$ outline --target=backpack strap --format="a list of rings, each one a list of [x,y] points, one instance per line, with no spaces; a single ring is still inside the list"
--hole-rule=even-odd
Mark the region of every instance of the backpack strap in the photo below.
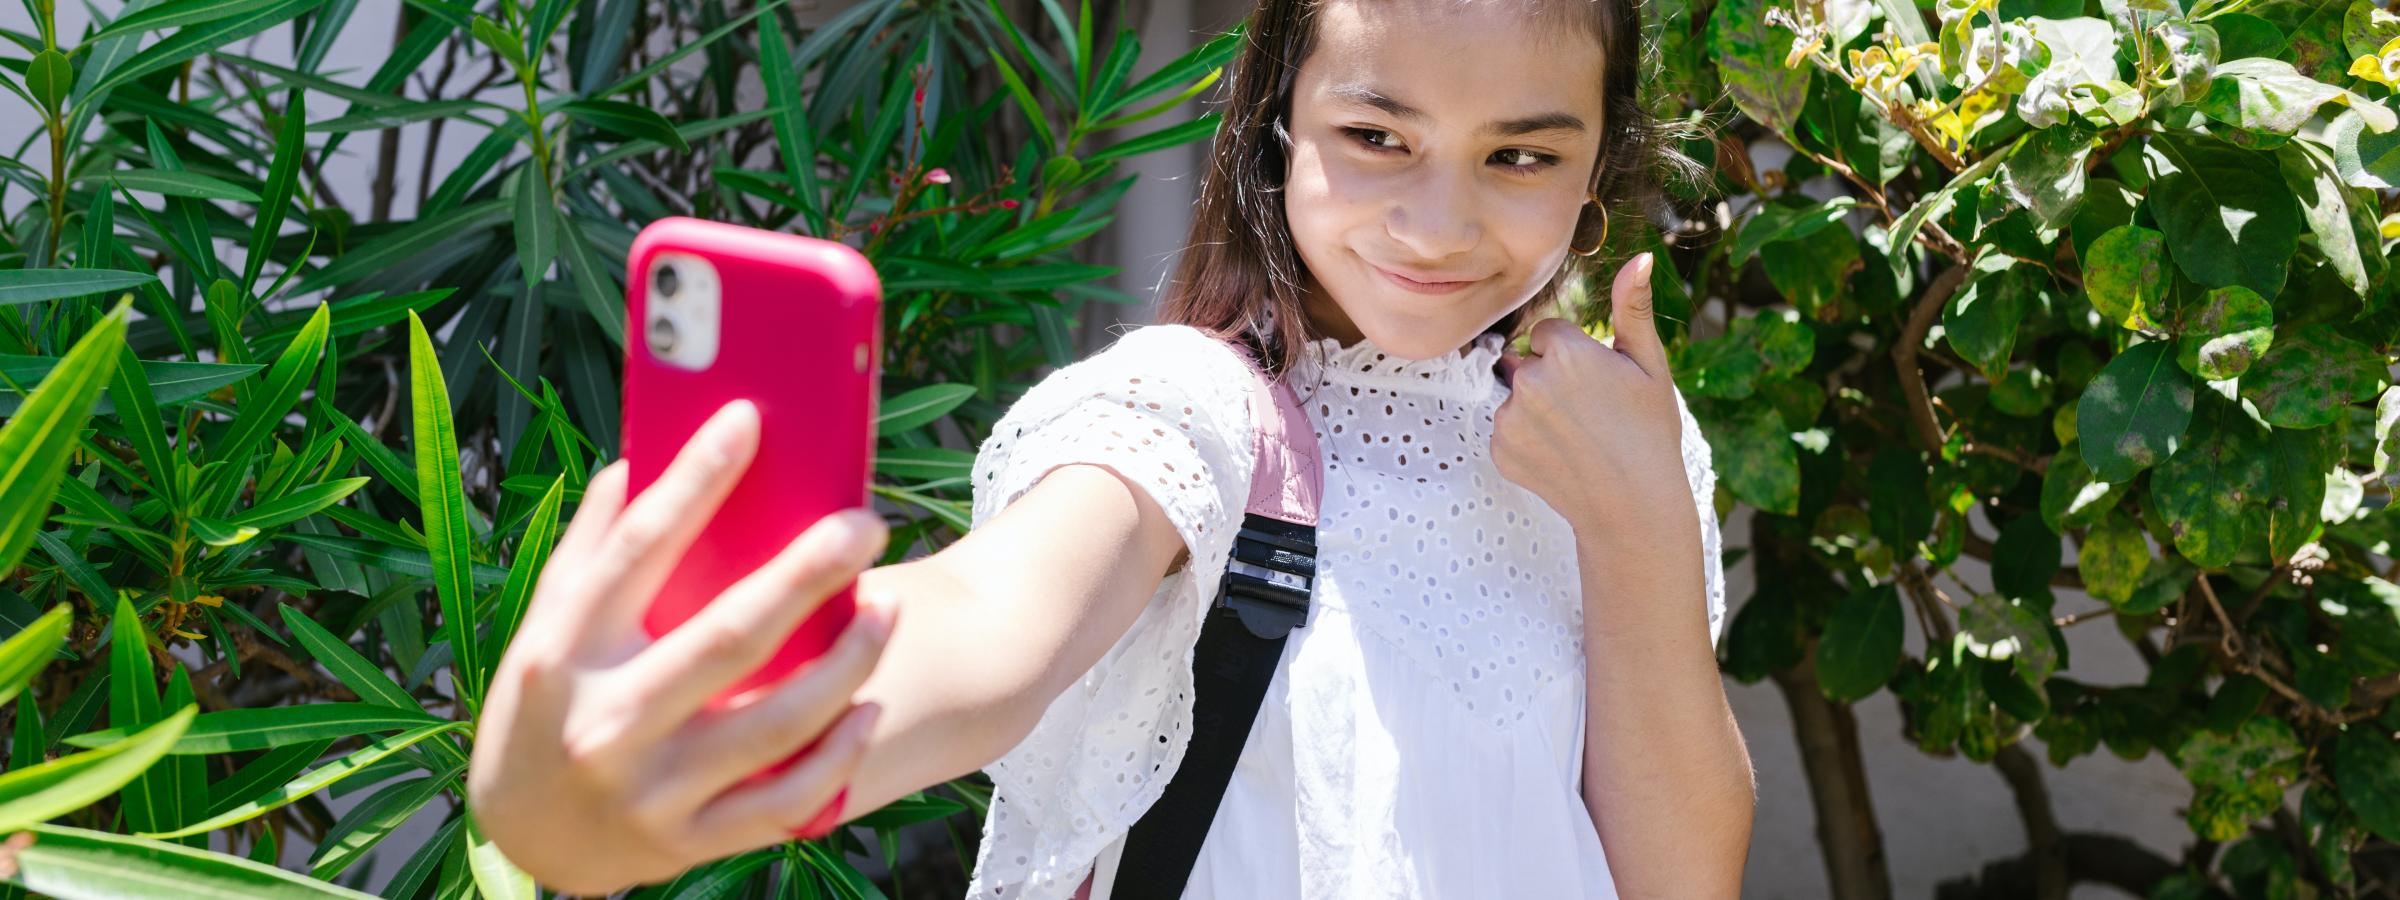
[[[1316,570],[1315,530],[1323,487],[1316,436],[1290,384],[1270,378],[1253,362],[1254,474],[1242,524],[1236,536],[1227,570],[1204,622],[1194,655],[1195,690],[1192,735],[1184,757],[1162,795],[1128,833],[1109,900],[1175,900],[1181,896],[1283,652],[1289,631],[1307,621]]]

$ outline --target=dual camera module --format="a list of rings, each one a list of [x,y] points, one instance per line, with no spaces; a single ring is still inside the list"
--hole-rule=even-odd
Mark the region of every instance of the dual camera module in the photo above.
[[[675,252],[660,252],[651,259],[642,331],[652,357],[674,366],[696,370],[706,368],[714,359],[718,347],[721,301],[720,286],[715,269],[704,258]]]

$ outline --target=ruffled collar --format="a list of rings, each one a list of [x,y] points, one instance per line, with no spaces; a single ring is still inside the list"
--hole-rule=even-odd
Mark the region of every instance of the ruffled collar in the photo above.
[[[1490,394],[1499,381],[1495,366],[1507,345],[1504,335],[1489,332],[1478,335],[1470,345],[1430,358],[1413,360],[1389,354],[1366,338],[1345,346],[1333,337],[1317,338],[1305,346],[1296,373],[1321,383],[1376,387],[1398,392],[1442,395],[1460,399],[1478,399]]]

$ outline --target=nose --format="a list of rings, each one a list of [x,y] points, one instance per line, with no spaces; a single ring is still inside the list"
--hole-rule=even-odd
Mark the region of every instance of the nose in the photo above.
[[[1423,177],[1404,187],[1388,208],[1385,221],[1388,236],[1425,262],[1438,262],[1471,250],[1481,236],[1480,210],[1473,177],[1428,167]]]

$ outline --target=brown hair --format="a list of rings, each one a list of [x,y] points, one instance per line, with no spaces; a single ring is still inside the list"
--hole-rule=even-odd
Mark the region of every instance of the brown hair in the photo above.
[[[1296,362],[1303,346],[1319,336],[1302,306],[1303,268],[1279,195],[1286,175],[1293,78],[1315,45],[1315,18],[1325,0],[1260,0],[1244,22],[1245,35],[1223,98],[1223,115],[1205,171],[1189,237],[1161,308],[1160,322],[1189,325],[1245,347],[1270,373],[1281,374]],[[1660,123],[1641,105],[1637,91],[1644,58],[1636,0],[1535,0],[1564,6],[1589,5],[1582,26],[1603,48],[1604,125],[1600,162],[1592,182],[1592,195],[1608,204],[1609,241],[1617,242],[1653,200],[1658,167],[1677,158],[1663,139]],[[1486,330],[1514,339],[1526,322],[1526,310],[1551,301],[1565,278],[1555,276],[1528,301]],[[1588,203],[1578,221],[1572,245],[1589,246],[1604,225],[1598,210]],[[1562,276],[1582,277],[1588,262],[1570,253]]]

